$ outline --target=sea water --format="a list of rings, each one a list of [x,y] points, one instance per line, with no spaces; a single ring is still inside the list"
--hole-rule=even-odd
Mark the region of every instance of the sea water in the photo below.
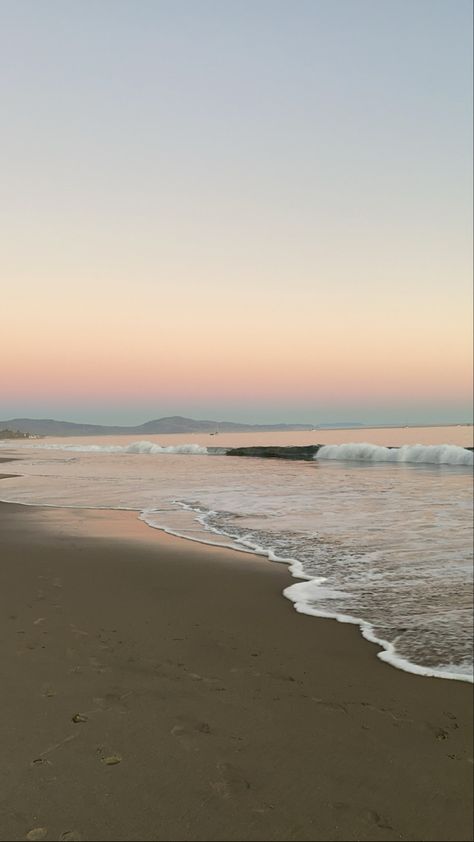
[[[460,445],[471,445],[472,427],[387,430],[325,431],[274,434],[210,436],[155,436],[143,443],[121,436],[78,439],[50,439],[2,444],[2,453],[17,453],[22,459],[14,465],[19,476],[1,480],[1,500],[37,505],[131,509],[148,525],[190,539],[257,553],[287,564],[296,581],[283,592],[299,612],[358,624],[364,636],[382,645],[380,657],[397,667],[422,674],[472,681],[472,453]],[[230,457],[221,453],[227,447],[258,444],[310,444],[325,443],[312,462]]]

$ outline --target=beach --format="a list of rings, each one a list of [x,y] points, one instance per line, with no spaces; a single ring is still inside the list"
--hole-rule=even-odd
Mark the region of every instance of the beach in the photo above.
[[[292,580],[286,567],[259,557],[169,536],[138,521],[136,513],[0,504],[2,600],[1,625],[3,687],[0,839],[127,840],[461,840],[472,839],[472,684],[424,677],[399,671],[375,657],[379,648],[361,639],[357,627],[297,614],[281,593]]]

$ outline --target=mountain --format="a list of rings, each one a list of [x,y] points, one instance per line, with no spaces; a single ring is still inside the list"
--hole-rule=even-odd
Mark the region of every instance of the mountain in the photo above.
[[[239,432],[301,431],[312,430],[313,426],[309,424],[283,424],[256,425],[222,421],[206,420],[198,420],[177,416],[172,416],[149,421],[137,426],[117,426],[86,424],[48,419],[37,419],[19,418],[0,421],[0,429],[5,428],[14,429],[22,433],[44,436],[68,436],[135,435],[140,436],[147,435],[181,433],[185,434],[192,433]]]

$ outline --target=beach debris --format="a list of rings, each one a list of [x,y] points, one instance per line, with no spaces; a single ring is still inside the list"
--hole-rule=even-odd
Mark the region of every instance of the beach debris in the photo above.
[[[37,757],[39,758],[36,758],[31,762],[31,766],[34,768],[39,766],[43,766],[52,765],[51,763],[52,762],[47,759],[42,757]]]
[[[29,831],[26,835],[26,839],[30,842],[39,842],[44,839],[47,835],[48,831],[46,827],[37,827]]]
[[[111,766],[119,764],[122,760],[122,756],[118,754],[114,754],[101,759],[105,766],[106,765]]]
[[[61,834],[59,838],[59,842],[82,842],[82,837],[79,832],[74,830],[69,830],[71,831],[66,831]]]
[[[88,721],[88,717],[86,715],[79,713],[75,713],[72,717],[72,722],[77,724],[78,723],[83,723]]]

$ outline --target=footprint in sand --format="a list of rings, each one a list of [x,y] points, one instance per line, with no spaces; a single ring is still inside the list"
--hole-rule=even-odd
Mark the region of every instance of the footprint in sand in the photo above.
[[[59,842],[82,842],[82,835],[77,831],[74,830],[70,831],[66,831],[61,834],[59,838]]]
[[[111,668],[103,665],[99,659],[95,657],[91,657],[89,660],[89,665],[96,673],[101,674],[111,671]]]
[[[176,738],[182,747],[189,751],[199,751],[199,745],[202,737],[211,734],[211,728],[206,722],[189,719],[183,719],[171,729],[171,735]]]
[[[455,730],[459,729],[459,725],[457,721],[457,717],[452,713],[448,711],[443,711],[444,715],[450,720],[450,724],[448,726],[450,729]]]
[[[448,739],[450,735],[448,730],[428,722],[424,722],[422,728],[432,734],[438,741],[444,741]]]
[[[122,714],[126,714],[130,711],[126,701],[129,697],[133,695],[133,691],[119,692],[121,691],[111,691],[100,697],[94,697],[93,700],[94,704],[102,711],[114,711]]]
[[[390,821],[386,816],[379,814],[377,811],[371,810],[367,812],[367,818],[372,822],[378,827],[382,829],[386,829],[393,830],[393,826]]]
[[[36,768],[42,766],[52,766],[51,762],[47,759],[42,757],[39,757],[35,759],[30,764],[32,768]]]
[[[219,774],[219,780],[209,784],[217,795],[226,800],[235,797],[246,794],[250,791],[251,787],[243,772],[231,764],[226,762],[217,763],[217,767]]]
[[[445,729],[441,728],[433,728],[437,740],[442,741],[448,739],[449,735],[449,734]]]

